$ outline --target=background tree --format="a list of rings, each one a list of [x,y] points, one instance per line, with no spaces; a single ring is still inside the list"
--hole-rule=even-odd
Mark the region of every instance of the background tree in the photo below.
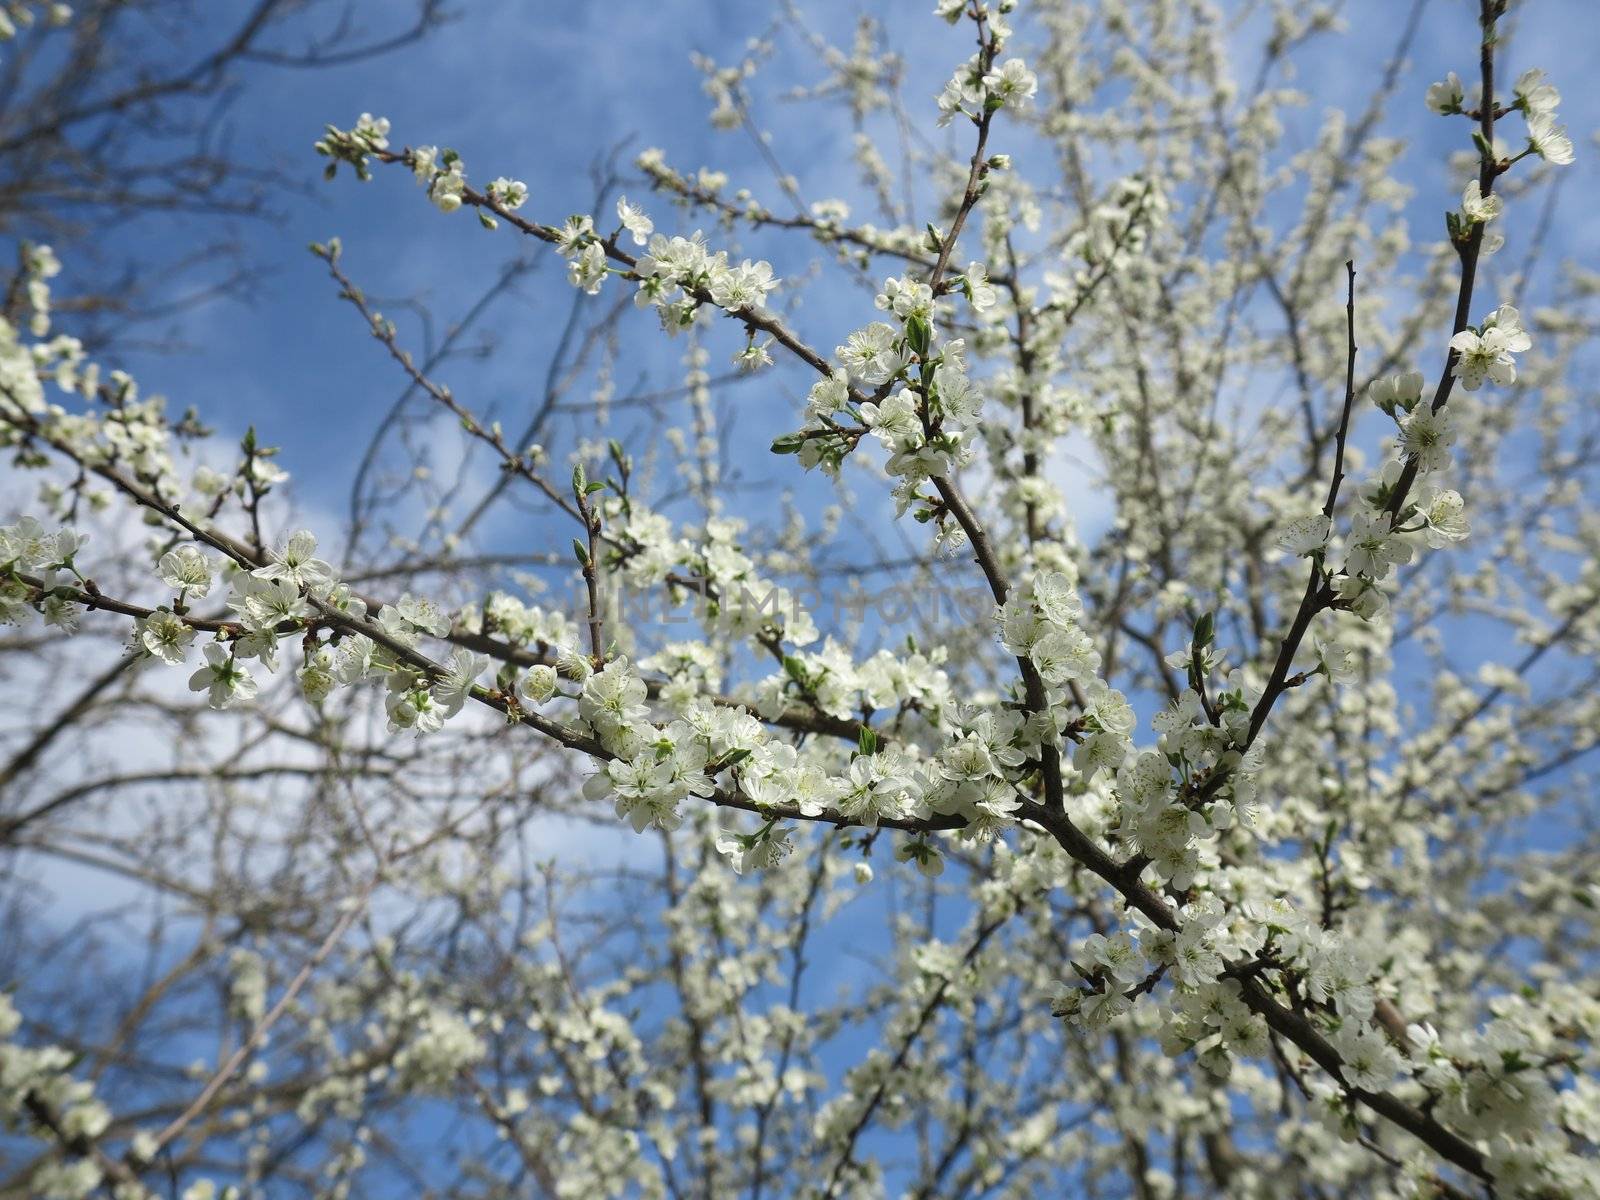
[[[233,142],[230,111],[249,92],[240,85],[251,67],[300,72],[336,68],[388,53],[424,37],[446,17],[441,0],[396,4],[385,14],[317,0],[259,0],[220,8],[181,0],[90,0],[72,5],[21,0],[7,5],[0,32],[0,231],[20,241],[43,242],[72,257],[79,281],[69,302],[75,334],[99,352],[110,335],[142,329],[221,292],[243,288],[262,265],[243,256],[227,225],[229,218],[270,219],[274,192],[301,185],[298,172],[239,153]],[[192,221],[195,234],[177,261],[152,260],[146,235],[152,218]]]
[[[55,333],[48,312],[54,256],[27,251],[0,347],[0,429],[44,494],[0,534],[15,693],[38,697],[11,726],[0,804],[9,875],[0,1076],[11,1194],[596,1196],[1591,1195],[1595,1189],[1595,830],[1586,756],[1596,742],[1595,404],[1585,382],[1594,312],[1586,273],[1541,269],[1556,222],[1551,175],[1573,159],[1553,86],[1518,60],[1505,3],[1452,16],[1464,69],[1425,91],[1458,148],[1439,241],[1411,241],[1404,183],[1426,173],[1381,128],[1389,101],[1423,102],[1406,69],[1425,6],[1404,13],[1369,102],[1297,146],[1286,132],[1290,71],[1330,54],[1330,21],[1285,5],[1266,24],[1184,3],[995,5],[940,3],[956,68],[933,111],[905,87],[909,61],[871,21],[839,32],[786,7],[736,66],[698,59],[715,125],[751,136],[772,171],[771,200],[653,150],[596,177],[593,213],[539,221],[540,180],[527,185],[363,116],[316,147],[379,200],[409,174],[437,208],[519,262],[525,245],[557,256],[578,295],[539,386],[497,405],[450,387],[448,334],[419,354],[358,281],[358,237],[312,249],[407,391],[381,418],[345,530],[299,528],[275,453],[253,430],[226,448]],[[761,65],[791,51],[814,63],[797,97],[843,107],[856,128],[854,200],[806,194],[759,118]],[[137,902],[78,922],[34,886],[44,862],[124,876]],[[685,346],[678,380],[661,378],[658,325]],[[1092,499],[1110,503],[1107,529],[1079,526]]]

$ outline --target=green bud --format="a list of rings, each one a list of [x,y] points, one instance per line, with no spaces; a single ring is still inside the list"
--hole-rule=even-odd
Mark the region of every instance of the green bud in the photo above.
[[[908,343],[920,358],[926,359],[931,345],[931,329],[927,321],[918,316],[911,316],[906,323],[906,338]]]

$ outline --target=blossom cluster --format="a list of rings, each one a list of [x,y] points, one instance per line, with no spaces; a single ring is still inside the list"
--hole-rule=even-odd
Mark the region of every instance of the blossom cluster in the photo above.
[[[827,355],[810,351],[766,305],[779,284],[769,263],[714,250],[703,232],[675,237],[624,196],[611,232],[586,213],[547,227],[519,216],[530,188],[504,175],[475,192],[459,155],[429,146],[391,154],[388,122],[365,113],[351,131],[330,127],[317,150],[366,178],[374,161],[404,164],[443,213],[467,208],[552,244],[575,286],[593,295],[617,275],[673,334],[717,308],[746,328],[739,367],[765,367],[778,346],[815,370],[802,427],[772,447],[834,474],[869,436],[881,446],[895,501],[952,543],[969,537],[996,604],[992,628],[959,631],[975,662],[953,667],[942,644],[856,654],[820,629],[773,564],[700,488],[704,519],[679,524],[631,491],[622,449],[609,450],[615,474],[590,482],[593,447],[578,448],[569,496],[539,476],[543,454],[495,450],[581,525],[571,578],[588,596],[577,616],[500,591],[451,608],[417,594],[369,600],[343,581],[309,529],[264,539],[260,499],[284,482],[271,450],[247,435],[231,468],[180,474],[174,452],[187,426],[51,329],[49,249],[26,251],[19,302],[30,334],[0,322],[0,433],[28,453],[59,453],[149,513],[148,604],[106,595],[84,573],[64,494],[45,494],[56,527],[27,517],[0,529],[0,621],[42,618],[68,632],[104,608],[127,617],[135,657],[181,670],[213,709],[248,706],[280,672],[323,714],[337,690],[372,685],[392,731],[433,736],[477,705],[585,757],[583,794],[636,832],[686,830],[740,874],[765,871],[779,896],[807,820],[844,827],[865,856],[881,837],[929,879],[971,859],[992,873],[973,887],[979,936],[967,955],[931,933],[902,958],[890,1043],[849,1070],[840,1099],[810,1107],[816,1138],[843,1151],[877,1105],[894,1121],[938,1090],[939,1058],[909,1053],[930,1012],[946,1002],[972,1017],[984,977],[983,938],[1032,903],[1061,982],[1049,1010],[1092,1031],[1125,1031],[1224,1080],[1272,1058],[1339,1132],[1364,1139],[1373,1096],[1410,1106],[1412,1126],[1475,1140],[1510,1192],[1585,1186],[1562,1130],[1594,1141],[1600,1100],[1587,1078],[1557,1085],[1600,1021],[1579,989],[1493,996],[1488,1026],[1441,1035],[1399,1012],[1405,989],[1428,969],[1390,951],[1382,922],[1346,919],[1345,904],[1391,847],[1337,844],[1342,816],[1313,838],[1293,815],[1347,783],[1310,765],[1357,710],[1370,723],[1391,715],[1341,689],[1383,637],[1397,567],[1468,536],[1462,496],[1448,485],[1467,414],[1450,392],[1512,386],[1531,339],[1509,304],[1457,333],[1433,398],[1420,371],[1384,375],[1365,394],[1394,428],[1380,467],[1338,506],[1347,431],[1339,425],[1334,486],[1320,509],[1273,500],[1280,558],[1250,564],[1270,578],[1228,615],[1293,630],[1234,666],[1195,584],[1225,552],[1201,537],[1147,599],[1158,620],[1149,634],[1124,621],[1122,584],[1096,579],[1043,463],[1055,442],[1080,427],[1149,437],[1151,389],[1137,342],[1110,353],[1136,362],[1102,401],[1062,385],[1070,326],[1108,292],[1105,341],[1142,305],[1169,309],[1170,210],[1183,192],[1140,174],[1094,190],[1034,288],[1011,239],[1038,211],[1004,157],[975,154],[952,233],[845,229],[842,206],[822,201],[797,226],[905,263],[878,275],[877,312]],[[385,981],[366,1040],[353,1048],[319,1017],[311,1032],[339,1067],[301,1097],[301,1116],[355,1119],[378,1080],[412,1095],[444,1096],[491,1059],[503,1023],[403,975]],[[518,982],[553,989],[525,1024],[615,1073],[645,1071],[641,1037],[605,994],[580,995],[566,964],[531,961]],[[580,1111],[544,1140],[583,1160],[562,1182],[599,1193],[637,1164],[641,1129],[656,1137],[671,1090],[621,1086],[614,1121]],[[978,24],[981,48],[939,96],[940,115],[976,123],[1031,100],[1039,80],[1020,59],[1000,59],[1011,7],[943,1],[939,13]],[[9,1010],[0,999],[0,1113],[42,1096],[76,1138],[98,1139],[110,1117],[50,1052],[7,1045]],[[753,951],[689,979],[691,1027],[728,1013],[798,1039],[794,1013],[747,1016],[739,1003],[772,966]],[[785,1043],[781,1059],[753,1055],[700,1082],[702,1102],[767,1102],[814,1086]],[[1505,206],[1491,179],[1518,157],[1492,149],[1449,224],[1458,253],[1488,252]],[[1140,744],[1133,701],[1111,684],[1113,646],[1124,631],[1153,650],[1148,680],[1170,697]],[[1531,72],[1515,85],[1532,155],[1566,162],[1552,88]],[[653,181],[696,204],[761,223],[770,217],[709,172],[690,180],[646,156]],[[623,598],[649,590],[699,609],[703,636],[668,640],[625,618]],[[1009,545],[994,553],[953,481],[987,450]],[[671,905],[671,950],[679,976],[700,905],[733,907],[726,872],[701,874]],[[1121,480],[1134,595],[1168,494]],[[253,949],[229,957],[228,1011],[253,1025],[267,1012],[268,967]],[[478,1098],[505,1133],[535,1128],[536,1099],[522,1089]],[[743,122],[742,69],[705,65],[719,124]],[[76,1197],[99,1185],[98,1167],[82,1157],[36,1187]],[[1275,703],[1333,710],[1280,738],[1262,736]],[[1280,610],[1275,590],[1311,560],[1303,608]],[[706,406],[705,353],[691,331],[692,403]],[[1216,503],[1243,526],[1242,496],[1258,494],[1230,479]],[[1428,98],[1439,112],[1467,111],[1454,76]],[[956,257],[956,229],[974,212],[983,246]],[[717,915],[719,940],[760,929]],[[327,1001],[347,1017],[361,1009],[354,988]],[[1193,481],[1221,451],[1199,438]],[[1154,440],[1140,447],[1146,472],[1164,465]],[[1050,1132],[1016,1130],[1017,1144],[1043,1145]],[[1071,902],[1071,934],[1049,906]],[[1188,644],[1165,654],[1180,617]],[[1303,1053],[1326,1071],[1302,1081]]]
[[[1526,143],[1522,153],[1513,155],[1497,134],[1492,156],[1498,161],[1512,161],[1526,154],[1533,154],[1555,165],[1568,165],[1574,160],[1574,147],[1565,127],[1557,122],[1560,94],[1558,89],[1546,81],[1544,73],[1540,68],[1532,68],[1520,74],[1513,85],[1512,109],[1521,113],[1525,121]],[[1444,79],[1429,86],[1426,95],[1427,108],[1441,115],[1463,115],[1477,118],[1482,99],[1475,88],[1471,99],[1457,73],[1452,71]]]

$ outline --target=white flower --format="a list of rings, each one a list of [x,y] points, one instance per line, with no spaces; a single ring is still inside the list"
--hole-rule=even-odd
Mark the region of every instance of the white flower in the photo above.
[[[753,373],[773,364],[773,359],[770,352],[771,339],[759,343],[752,341],[733,355],[731,360],[734,366],[742,372]]]
[[[319,702],[331,693],[337,681],[334,652],[324,644],[306,655],[301,667],[296,670],[296,677],[304,696],[313,703]]]
[[[654,229],[653,222],[643,209],[630,203],[625,197],[619,197],[616,207],[619,220],[631,236],[634,243],[639,246],[646,246]]]
[[[1392,532],[1387,514],[1361,511],[1354,516],[1346,550],[1345,570],[1352,575],[1364,575],[1374,579],[1384,579],[1393,565],[1408,562],[1412,556],[1412,548],[1403,538]]]
[[[1552,85],[1544,81],[1544,72],[1537,68],[1531,68],[1518,77],[1512,88],[1518,104],[1529,117],[1553,113],[1561,100],[1559,91]]]
[[[876,827],[882,818],[903,818],[910,810],[911,805],[921,798],[921,788],[911,774],[910,764],[891,750],[877,754],[858,757],[851,764],[848,774],[848,790],[839,798],[838,807],[842,814],[868,827]]]
[[[1102,771],[1114,772],[1125,759],[1129,743],[1126,739],[1113,734],[1101,732],[1090,735],[1077,748],[1073,757],[1073,767],[1090,780]]]
[[[1132,1001],[1127,998],[1124,992],[1114,987],[1108,987],[1104,992],[1084,994],[1079,1011],[1079,1020],[1090,1029],[1103,1029],[1132,1008]]]
[[[425,185],[430,183],[438,167],[438,147],[429,145],[424,145],[415,148],[411,153],[411,165],[414,176],[419,183]]]
[[[761,870],[773,867],[791,852],[792,846],[785,831],[773,828],[758,834],[748,835],[720,829],[714,839],[714,849],[729,860],[736,874],[743,874],[749,869]]]
[[[703,747],[678,747],[666,758],[658,759],[652,751],[634,759],[614,759],[585,785],[584,795],[592,799],[614,794],[616,812],[638,832],[652,826],[665,830],[676,829],[682,821],[677,802],[689,794],[706,795],[714,789],[704,773],[705,758]]]
[[[1529,117],[1527,131],[1529,148],[1540,157],[1553,164],[1568,165],[1574,161],[1574,148],[1565,126],[1557,125],[1552,114],[1543,112]]]
[[[849,400],[848,377],[844,371],[835,370],[826,377],[813,384],[808,393],[806,413],[809,420],[816,420],[844,409]]]
[[[450,619],[429,600],[413,596],[409,593],[403,593],[396,605],[380,610],[380,623],[389,629],[389,623],[384,622],[384,611],[392,614],[390,622],[438,637],[443,637],[450,629]]]
[[[997,290],[988,280],[985,263],[977,262],[970,262],[964,278],[964,288],[974,311],[982,312],[993,306],[997,300]]]
[[[1213,985],[1223,965],[1222,959],[1212,942],[1209,929],[1202,921],[1189,921],[1172,940],[1172,963],[1178,978],[1191,986]],[[1224,987],[1220,990],[1226,998],[1233,999],[1237,994],[1230,988]],[[1244,1006],[1240,1003],[1234,1009],[1235,1014]]]
[[[1419,469],[1426,472],[1441,470],[1450,464],[1452,456],[1450,448],[1456,440],[1453,416],[1448,409],[1436,413],[1426,406],[1421,406],[1411,413],[1402,421],[1400,442],[1405,453],[1416,458]]]
[[[1284,527],[1277,539],[1277,544],[1293,556],[1311,556],[1325,548],[1331,533],[1332,524],[1330,519],[1321,512],[1310,516],[1297,518]]]
[[[228,476],[203,465],[196,468],[192,476],[191,485],[198,494],[205,497],[215,497],[226,491],[229,485]]]
[[[780,281],[774,277],[771,264],[763,260],[752,262],[746,259],[736,267],[723,267],[714,271],[709,286],[711,301],[719,307],[731,311],[760,308],[768,295],[779,286]]]
[[[1014,107],[1022,106],[1035,95],[1037,90],[1037,79],[1021,59],[1012,58],[1005,61],[998,70],[985,74],[982,81],[991,98],[1003,105]]]
[[[576,214],[567,218],[563,225],[557,228],[555,244],[558,252],[564,257],[571,258],[575,256],[587,245],[594,241],[594,227],[592,218],[588,215]]]
[[[874,322],[864,328],[851,333],[843,346],[836,348],[836,354],[847,370],[867,384],[874,385],[883,383],[906,365],[907,358],[897,345],[899,335],[893,327],[883,322]]]
[[[137,646],[170,665],[182,665],[187,649],[195,635],[195,631],[172,612],[160,610],[137,620],[135,626],[135,639]]]
[[[1384,1037],[1360,1021],[1346,1020],[1331,1040],[1342,1061],[1342,1073],[1347,1083],[1356,1088],[1367,1091],[1381,1091],[1389,1086],[1400,1066],[1400,1056]]]
[[[1145,973],[1144,961],[1130,934],[1124,931],[1108,936],[1097,933],[1089,935],[1083,943],[1082,953],[1087,962],[1104,970],[1111,980],[1124,985],[1130,985],[1140,980]]]
[[[1335,578],[1334,586],[1341,603],[1351,611],[1365,620],[1372,620],[1381,615],[1388,608],[1388,600],[1383,591],[1370,579],[1355,575],[1340,575]]]
[[[1446,115],[1461,111],[1464,95],[1463,86],[1457,74],[1451,71],[1444,80],[1430,85],[1427,90],[1425,101],[1428,108],[1435,113]]]
[[[1475,179],[1469,182],[1462,195],[1462,212],[1470,223],[1484,223],[1501,215],[1503,208],[1503,201],[1499,195],[1492,193],[1485,197],[1481,192],[1479,182]]]
[[[946,779],[954,781],[979,780],[996,773],[996,767],[989,748],[983,740],[975,735],[970,734],[941,751],[939,768],[940,774]]]
[[[225,709],[240,700],[248,700],[255,696],[257,689],[256,681],[239,665],[230,651],[214,640],[204,647],[206,663],[191,676],[189,686],[191,691],[207,691],[210,708]]]
[[[257,633],[274,633],[282,624],[299,622],[311,616],[311,610],[298,589],[289,579],[266,580],[258,572],[251,575],[235,577],[234,592],[227,603],[248,629]]]
[[[608,272],[606,254],[600,243],[591,241],[568,264],[569,281],[589,295],[598,294]]]
[[[1073,624],[1082,614],[1081,600],[1067,575],[1059,571],[1046,571],[1036,575],[1033,585],[1034,602],[1044,619],[1054,625],[1064,628]]]
[[[1453,490],[1442,490],[1422,507],[1422,514],[1428,525],[1424,538],[1431,548],[1440,548],[1465,539],[1470,534],[1470,526],[1464,515],[1464,502],[1459,493]]]
[[[385,700],[389,732],[396,732],[406,729],[415,730],[418,735],[437,731],[442,728],[447,712],[421,680],[405,672],[390,675],[389,688]]]
[[[251,572],[255,577],[264,580],[283,580],[298,591],[314,590],[330,586],[336,579],[332,566],[315,556],[318,541],[310,531],[301,530],[292,534],[283,546],[272,554],[272,562]]]
[[[73,1158],[60,1161],[46,1161],[34,1168],[28,1176],[28,1193],[42,1200],[86,1200],[103,1182],[103,1172],[93,1160],[88,1158]]]
[[[1391,416],[1398,410],[1409,411],[1420,401],[1425,381],[1422,373],[1413,371],[1392,376],[1380,377],[1372,381],[1367,390],[1367,395],[1374,405]]]
[[[193,544],[183,544],[163,555],[158,564],[158,576],[168,587],[182,591],[196,598],[202,598],[208,594],[212,580],[212,560]]]
[[[537,665],[530,668],[517,685],[518,697],[533,707],[540,706],[550,699],[555,692],[558,680],[555,669],[547,665]]]
[[[375,118],[369,113],[363,112],[356,123],[354,132],[363,139],[374,149],[387,149],[389,144],[387,137],[392,125],[388,119],[379,117]]]
[[[427,185],[429,198],[440,211],[448,214],[461,209],[466,181],[461,161],[447,149],[439,160],[446,165],[441,166],[430,161],[429,167],[430,173],[425,176],[418,170],[419,178]]]
[[[54,557],[51,536],[37,520],[30,516],[24,516],[13,525],[0,527],[0,565],[13,563],[21,570],[28,571],[48,566]]]
[[[521,181],[500,177],[490,182],[486,190],[489,197],[502,209],[509,211],[518,209],[525,203],[528,196],[528,186]]]
[[[648,721],[649,711],[645,704],[647,693],[645,685],[632,670],[627,660],[618,658],[585,681],[580,699],[580,713],[604,742],[618,741],[633,725]]]
[[[58,594],[52,594],[45,597],[39,609],[47,624],[60,629],[65,633],[72,634],[78,631],[83,608],[71,599]]]
[[[1029,655],[1047,684],[1057,685],[1072,679],[1081,680],[1096,673],[1100,664],[1099,652],[1092,638],[1081,629],[1074,627],[1050,631],[1030,648]]]
[[[377,644],[364,634],[356,634],[342,639],[338,644],[333,667],[335,676],[340,683],[351,685],[365,679],[376,670],[378,654]]]
[[[979,73],[977,56],[973,56],[967,63],[960,67],[945,85],[937,100],[940,116],[938,124],[942,127],[948,124],[957,112],[969,114],[983,103],[982,78]]]
[[[479,676],[489,667],[488,656],[458,647],[453,651],[449,670],[433,687],[433,697],[442,707],[447,716],[453,716],[461,710]]]
[[[1510,385],[1516,378],[1514,354],[1531,348],[1531,339],[1522,328],[1517,310],[1510,305],[1503,305],[1487,317],[1480,331],[1464,330],[1453,337],[1450,344],[1458,355],[1452,371],[1467,391],[1478,390],[1486,377],[1503,386]]]
[[[487,1048],[467,1021],[456,1013],[418,1001],[412,1001],[404,1023],[409,1038],[394,1055],[393,1065],[404,1089],[424,1092],[444,1093],[457,1084],[464,1071],[484,1058]]]
[[[947,363],[943,363],[934,370],[934,381],[938,402],[938,409],[945,429],[962,430],[970,428],[976,424],[983,401],[982,392],[962,371]]]
[[[1359,661],[1354,651],[1335,641],[1317,639],[1315,643],[1315,652],[1319,668],[1324,671],[1330,680],[1341,681],[1353,677],[1359,668]]]
[[[866,403],[861,406],[862,421],[887,448],[894,449],[921,440],[922,429],[913,394],[902,389],[879,403]]]
[[[1197,694],[1191,689],[1186,689],[1178,697],[1152,718],[1152,728],[1159,734],[1169,734],[1179,732],[1191,726],[1204,716],[1204,709]]]
[[[891,278],[885,281],[883,292],[876,296],[875,303],[879,309],[891,312],[903,321],[912,317],[927,319],[931,316],[934,298],[931,288],[923,282],[908,277],[904,278]]]

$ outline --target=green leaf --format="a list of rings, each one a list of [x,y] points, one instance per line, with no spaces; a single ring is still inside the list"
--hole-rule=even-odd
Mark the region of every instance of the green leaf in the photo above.
[[[799,453],[808,438],[805,432],[797,432],[779,436],[772,441],[770,449],[772,453],[782,455]]]

